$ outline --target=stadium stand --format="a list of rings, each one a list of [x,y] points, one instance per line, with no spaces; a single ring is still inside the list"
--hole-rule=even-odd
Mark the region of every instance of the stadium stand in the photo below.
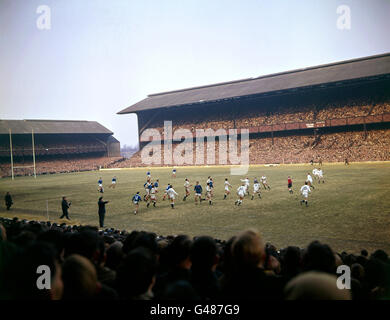
[[[11,167],[10,158],[11,148],[10,135],[12,140],[12,152],[15,169],[14,170],[14,175],[30,175],[34,172],[31,167],[33,164],[33,146],[32,141],[34,137],[34,148],[36,160],[36,173],[38,174],[95,170],[101,167],[106,167],[111,163],[121,160],[119,142],[113,137],[113,133],[98,123],[89,121],[67,121],[45,120],[0,120],[0,177],[11,176]]]
[[[149,135],[143,139],[147,129],[155,129],[161,134],[159,139],[164,140],[164,120],[172,122],[172,130],[187,129],[195,136],[198,129],[212,129],[204,136],[213,136],[212,130],[225,129],[250,129],[250,164],[279,163],[304,163],[316,158],[331,162],[344,161],[345,157],[352,161],[390,161],[390,54],[385,54],[275,74],[261,77],[155,94],[150,95],[145,99],[119,112],[119,114],[137,113],[141,150],[129,159],[113,166],[120,167],[145,166],[141,158],[142,148],[146,146],[150,140]],[[218,154],[218,140],[217,136],[216,153]],[[174,142],[174,149],[178,142]]]
[[[333,251],[327,244],[315,240],[305,248],[290,246],[279,250],[254,230],[246,230],[225,241],[203,236],[192,238],[186,235],[162,236],[143,231],[130,232],[113,229],[98,230],[94,227],[0,218],[0,252],[4,258],[0,262],[0,298],[9,300],[88,299],[98,300],[107,299],[145,300],[163,301],[170,300],[188,301],[233,300],[381,300],[390,298],[390,261],[387,253],[380,249],[370,254],[363,249],[360,254]],[[36,284],[36,270],[39,265],[49,265],[52,271],[52,289],[38,290]],[[339,290],[336,285],[337,269],[340,265],[349,266],[351,271],[351,289]]]

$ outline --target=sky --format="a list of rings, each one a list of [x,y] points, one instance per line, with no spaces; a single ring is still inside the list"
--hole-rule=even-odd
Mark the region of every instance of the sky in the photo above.
[[[234,0],[8,0],[0,0],[0,119],[44,119],[97,121],[111,130],[120,143],[135,146],[138,142],[137,115],[116,115],[119,111],[145,98],[148,94],[246,78],[378,54],[390,52],[390,0],[287,0]],[[44,11],[37,10],[44,5]]]

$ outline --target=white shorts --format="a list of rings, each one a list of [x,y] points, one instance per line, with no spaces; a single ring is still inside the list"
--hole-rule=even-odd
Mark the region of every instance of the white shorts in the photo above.
[[[168,197],[172,200],[175,200],[175,195],[172,195]]]
[[[116,184],[116,181],[112,181],[112,184]]]
[[[145,189],[147,195],[151,194],[150,193],[150,190],[149,189]]]
[[[225,187],[225,191],[230,191],[229,188],[230,187]]]
[[[133,201],[134,204],[137,205],[140,203],[137,201]]]
[[[304,193],[302,194],[304,198],[308,198],[308,193]]]
[[[100,187],[103,187],[102,184],[97,185]]]
[[[254,193],[255,193],[259,192],[259,188],[254,188]]]
[[[156,200],[156,195],[152,194],[150,197],[151,200]]]
[[[245,194],[243,193],[238,193],[238,195],[240,198],[244,198]]]
[[[201,197],[202,195],[200,193],[196,193],[195,196]]]

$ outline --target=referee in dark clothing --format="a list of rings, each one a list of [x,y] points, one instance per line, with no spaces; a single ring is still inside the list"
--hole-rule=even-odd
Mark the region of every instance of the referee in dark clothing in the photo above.
[[[62,199],[62,205],[61,203],[62,208],[62,212],[63,212],[62,216],[59,218],[61,219],[65,217],[67,218],[65,219],[71,220],[68,215],[68,209],[70,208],[71,202],[68,202],[65,196]]]
[[[12,197],[9,192],[7,192],[5,198],[5,202],[7,210],[11,210],[10,209],[13,203]]]
[[[98,209],[99,219],[99,224],[102,229],[104,226],[104,220],[106,211],[105,206],[109,201],[103,201],[103,197],[100,197],[98,203],[99,211]]]

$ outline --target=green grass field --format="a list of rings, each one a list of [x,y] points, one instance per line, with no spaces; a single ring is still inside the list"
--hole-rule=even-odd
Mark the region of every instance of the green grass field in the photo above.
[[[157,208],[146,208],[145,202],[141,202],[139,215],[134,215],[131,197],[137,190],[144,194],[143,185],[146,179],[146,168],[139,169],[48,175],[34,177],[16,177],[13,182],[10,178],[0,179],[0,193],[3,198],[6,191],[10,191],[13,196],[14,205],[9,213],[1,203],[0,215],[4,217],[18,217],[32,219],[47,220],[47,202],[51,222],[66,222],[58,219],[61,213],[61,197],[65,194],[72,203],[70,215],[73,224],[98,225],[97,200],[100,195],[97,191],[97,179],[102,176],[105,188],[104,199],[111,201],[107,206],[105,226],[129,230],[143,230],[155,232],[162,235],[181,234],[198,235],[208,235],[221,239],[227,239],[242,230],[250,227],[258,229],[267,241],[279,247],[290,245],[305,246],[311,241],[317,239],[331,245],[333,249],[357,252],[364,248],[370,251],[381,248],[390,252],[390,163],[363,163],[346,166],[339,164],[324,164],[323,169],[326,182],[320,185],[315,182],[315,188],[309,197],[309,207],[301,206],[299,202],[299,189],[305,180],[307,172],[314,168],[309,165],[285,165],[277,167],[252,166],[247,174],[251,181],[251,192],[253,178],[266,174],[272,191],[262,191],[262,199],[251,200],[247,196],[241,207],[236,207],[234,203],[237,197],[235,191],[239,185],[241,176],[230,176],[230,168],[224,167],[178,168],[177,179],[171,179],[171,168],[152,169],[152,179],[160,178],[160,187]],[[182,201],[184,193],[184,178],[188,177],[193,185],[199,179],[204,189],[208,175],[213,176],[215,183],[214,205],[210,206],[205,201],[199,206],[195,206],[192,195],[186,202]],[[172,183],[179,195],[174,211],[170,207],[168,201],[161,201],[164,189],[168,182]],[[226,176],[234,188],[228,200],[223,200],[223,183]],[[289,194],[287,190],[287,175],[292,176],[294,183],[294,195]],[[115,190],[108,187],[114,174],[119,179]]]

